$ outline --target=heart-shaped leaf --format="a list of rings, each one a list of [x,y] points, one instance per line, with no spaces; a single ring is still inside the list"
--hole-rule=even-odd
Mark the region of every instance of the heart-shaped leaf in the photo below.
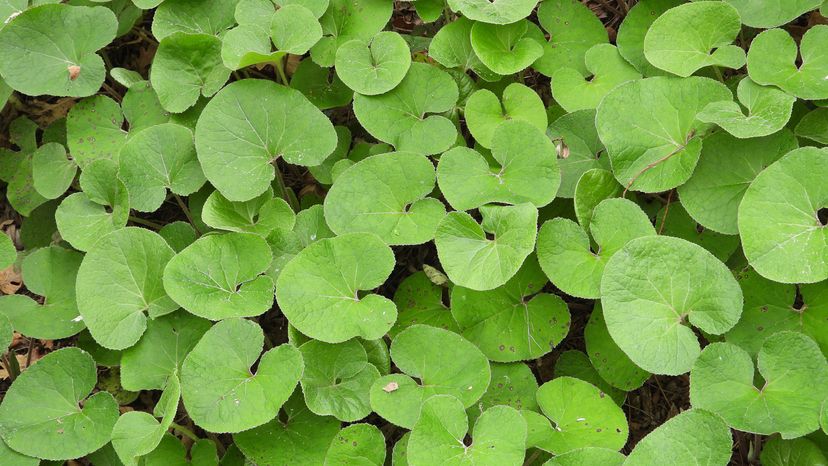
[[[485,66],[477,56],[473,50],[470,37],[472,28],[475,23],[466,17],[459,17],[454,21],[447,23],[434,35],[428,49],[429,57],[447,68],[457,68],[465,71],[470,70],[487,81],[498,81],[501,77]]]
[[[377,294],[360,294],[360,290],[370,290],[382,284],[391,272],[395,262],[393,252],[378,236],[364,233],[352,233],[318,241],[308,246],[285,266],[276,284],[276,298],[283,313],[299,331],[315,339],[330,343],[339,343],[357,336],[370,340],[382,337],[391,327],[396,319],[397,311],[393,302]]]
[[[828,98],[828,80],[824,79],[828,72],[828,57],[824,52],[824,45],[828,39],[828,25],[816,25],[805,32],[798,47],[793,38],[784,29],[773,29],[762,32],[751,43],[747,58],[747,66],[750,79],[759,84],[776,86],[788,93],[800,98],[811,100]],[[798,59],[801,56],[801,65]]]
[[[538,2],[534,0],[449,0],[448,5],[453,11],[462,13],[464,17],[484,23],[497,24],[508,24],[516,22],[530,15]]]
[[[828,393],[828,364],[816,343],[801,332],[780,332],[765,339],[757,358],[757,368],[761,377],[761,387],[756,386],[754,380],[754,365],[749,354],[731,343],[713,343],[704,349],[692,369],[690,394],[693,406],[719,414],[732,427],[743,431],[764,434],[780,432],[783,438],[793,438],[802,436],[819,428],[819,415],[821,403]],[[807,391],[800,389],[805,386],[810,387]]]
[[[707,411],[695,408],[677,415],[658,427],[639,442],[624,462],[623,466],[646,466],[666,463],[687,466],[703,464],[727,464],[730,460],[733,441],[731,432],[721,418]],[[693,445],[692,449],[687,447]]]
[[[85,169],[92,162],[99,159],[108,159],[117,162],[120,151],[127,138],[127,132],[122,129],[124,119],[121,109],[117,103],[109,97],[98,95],[81,100],[70,109],[66,119],[67,147],[73,159],[81,169]]]
[[[294,227],[296,215],[285,200],[274,196],[270,189],[259,196],[248,201],[238,202],[229,201],[218,190],[211,193],[202,207],[202,218],[204,223],[214,228],[231,231],[256,234],[262,236],[266,236],[275,229],[290,230]]]
[[[640,72],[647,77],[664,75],[665,72],[649,63],[644,53],[644,41],[647,33],[653,22],[668,10],[682,4],[684,0],[639,0],[627,13],[618,29],[616,43],[620,54]]]
[[[386,451],[385,438],[380,430],[372,424],[359,423],[350,425],[340,430],[331,442],[325,457],[325,464],[346,464],[353,463],[355,458],[359,458],[359,463],[363,465],[381,466],[385,464]]]
[[[394,301],[397,306],[399,314],[396,322],[388,334],[393,338],[401,331],[415,324],[422,324],[459,332],[457,324],[454,320],[448,307],[443,302],[443,287],[433,283],[426,272],[420,271],[406,277],[397,288],[394,295]]]
[[[210,432],[239,432],[264,424],[275,417],[296,386],[303,371],[302,355],[295,347],[285,344],[273,348],[262,354],[264,335],[262,329],[254,322],[238,318],[230,318],[216,324],[208,330],[185,359],[181,371],[182,394],[187,413],[196,424]],[[254,363],[258,363],[255,374],[250,371]],[[233,358],[221,357],[233,353]]]
[[[518,270],[525,259],[533,251],[537,232],[537,210],[532,204],[524,203],[513,206],[486,205],[479,208],[483,223],[478,224],[472,216],[464,212],[450,212],[439,224],[435,237],[435,242],[440,262],[451,281],[460,286],[480,291],[493,289],[507,282]],[[494,236],[491,240],[488,235]]]
[[[598,136],[595,124],[595,110],[582,110],[563,115],[550,124],[547,130],[547,135],[555,145],[559,165],[561,169],[561,185],[558,193],[558,197],[574,198],[576,187],[583,174],[592,169],[610,169],[610,161],[606,154],[606,150]],[[602,186],[614,186],[619,184],[613,179],[613,183],[602,182]]]
[[[272,258],[270,248],[264,239],[258,235],[239,233],[230,233],[219,235],[205,235],[172,258],[163,273],[164,286],[172,299],[192,314],[212,320],[218,320],[230,317],[246,317],[259,315],[271,308],[273,301],[274,280],[263,274],[268,268]]]
[[[560,172],[553,145],[543,132],[528,122],[516,120],[501,123],[493,133],[491,148],[492,162],[476,151],[465,147],[456,147],[444,153],[440,158],[437,174],[441,190],[449,203],[457,210],[470,210],[491,202],[516,204],[529,202],[538,207],[549,204],[555,197],[560,181]]]
[[[21,454],[51,460],[63,460],[81,457],[102,447],[109,441],[110,435],[118,417],[118,405],[108,392],[99,392],[89,396],[94,388],[97,377],[95,362],[88,354],[78,348],[64,348],[45,356],[19,376],[5,394],[0,410],[0,434],[7,445]]]
[[[581,71],[574,68],[561,68],[552,75],[552,92],[555,99],[566,111],[571,112],[588,109],[595,109],[606,94],[621,83],[632,80],[640,79],[641,75],[638,71],[622,58],[615,46],[608,44],[596,44],[587,51],[584,57],[589,76],[585,79]]]
[[[688,371],[700,352],[700,344],[690,325],[710,334],[719,335],[729,330],[738,322],[743,306],[742,292],[730,271],[709,252],[699,246],[681,239],[665,236],[647,236],[632,240],[613,256],[606,266],[601,285],[601,296],[606,323],[611,337],[634,363],[643,369],[653,373],[677,375]]]
[[[271,37],[276,48],[281,51],[298,55],[302,55],[309,51],[323,36],[323,29],[313,12],[300,4],[291,3],[281,6],[272,17],[270,28]]]
[[[606,382],[601,376],[596,369],[588,355],[578,350],[568,350],[563,352],[555,363],[553,373],[553,378],[565,377],[569,377],[581,380],[590,383],[612,398],[618,406],[622,406],[626,399],[626,392],[615,387]],[[548,440],[547,436],[539,442],[539,447],[549,449]],[[552,428],[550,424],[549,429],[544,428],[543,430],[547,431]]]
[[[796,98],[774,87],[761,86],[755,83],[749,78],[744,78],[739,83],[737,90],[738,103],[730,101],[723,101],[710,103],[696,116],[700,121],[717,124],[731,134],[741,139],[761,137],[776,133],[784,127],[790,118],[793,106]],[[747,116],[743,112],[742,107],[747,108]]]
[[[577,70],[586,77],[588,73],[585,62],[585,54],[594,45],[608,42],[608,36],[607,31],[601,21],[586,4],[576,0],[544,0],[539,6],[537,14],[539,23],[550,36],[550,40],[543,43],[543,56],[533,64],[533,68],[545,75],[551,77],[559,68],[572,68]]]
[[[828,276],[828,263],[824,260],[828,255],[825,239],[828,234],[818,213],[820,209],[828,206],[828,191],[820,176],[828,167],[828,150],[808,147],[792,151],[759,173],[746,191],[738,210],[738,226],[744,252],[752,267],[760,274],[772,280],[785,283],[810,283],[825,280]]]
[[[389,91],[398,85],[406,75],[411,64],[411,54],[408,44],[398,33],[390,31],[380,32],[370,39],[367,43],[358,39],[352,40],[341,45],[337,51],[335,63],[338,75],[347,86],[360,94],[369,95],[381,94]]]
[[[528,67],[543,55],[543,34],[537,26],[527,20],[522,20],[509,24],[493,24],[478,22],[472,26],[470,39],[472,48],[479,59],[487,68],[500,75],[507,75],[516,73]]]
[[[160,422],[152,415],[143,411],[129,411],[119,417],[112,432],[112,444],[120,459],[125,465],[138,465],[138,457],[149,454],[158,446],[167,430],[171,426],[176,415],[181,393],[180,384],[177,376],[173,375],[169,380],[155,408],[162,411],[156,414],[162,418]]]
[[[488,360],[476,346],[456,333],[424,325],[414,325],[396,335],[391,346],[391,356],[394,363],[403,373],[383,376],[374,383],[370,391],[370,403],[375,412],[390,422],[405,428],[412,428],[421,416],[421,408],[424,402],[434,395],[450,395],[459,399],[463,408],[469,408],[482,397],[490,384],[491,372]],[[446,358],[444,354],[451,354],[452,358]],[[413,378],[420,379],[419,384]]]
[[[392,14],[393,5],[385,0],[367,0],[356,3],[350,0],[331,0],[327,9],[319,20],[322,27],[322,37],[311,50],[311,57],[319,66],[330,67],[334,65],[336,53],[340,45],[355,39],[366,41],[382,30],[388,22]]]
[[[490,291],[476,291],[458,286],[453,287],[451,295],[451,312],[465,338],[477,345],[490,360],[500,362],[510,362],[540,358],[556,347],[568,333],[570,325],[569,311],[565,302],[555,295],[540,292],[548,281],[534,256],[530,256],[516,274],[502,286]]]
[[[207,9],[199,0],[164,0],[155,11],[152,23],[152,35],[160,41],[177,32],[192,34],[205,34],[218,36],[234,24],[234,11],[237,1],[233,0],[218,0]]]
[[[36,191],[46,199],[56,199],[65,193],[74,180],[78,167],[72,160],[68,159],[64,146],[58,143],[47,143],[37,149],[32,155],[32,180]]]
[[[538,388],[538,383],[529,366],[523,363],[509,363],[505,364],[493,363],[491,367],[491,382],[486,392],[476,404],[467,410],[473,424],[479,416],[490,407],[502,405],[509,406],[520,411],[530,410],[535,412],[539,410],[535,395]]]
[[[267,81],[250,79],[235,82],[225,87],[210,100],[199,117],[195,132],[197,154],[207,179],[228,199],[234,201],[250,200],[266,191],[275,176],[272,162],[280,157],[289,163],[312,166],[320,164],[336,147],[336,134],[330,121],[298,91]],[[240,176],[244,176],[245,183],[236,183]]]
[[[541,99],[531,88],[519,83],[512,83],[503,90],[501,99],[494,93],[487,89],[480,89],[471,94],[466,102],[464,116],[470,132],[477,143],[486,148],[492,148],[494,136],[497,128],[503,123],[509,120],[521,120],[529,123],[542,131],[546,129],[547,123],[546,109]]]
[[[806,12],[817,9],[821,5],[821,0],[764,0],[760,1],[752,0],[724,0],[728,3],[735,7],[738,11],[744,24],[756,28],[770,28],[782,25],[792,21]]]

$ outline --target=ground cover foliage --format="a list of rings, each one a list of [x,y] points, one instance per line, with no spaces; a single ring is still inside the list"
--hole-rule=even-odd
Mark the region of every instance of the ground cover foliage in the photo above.
[[[828,5],[821,0],[421,0],[394,3],[389,0],[8,0],[0,3],[0,179],[3,189],[0,247],[0,395],[0,464],[125,466],[356,465],[785,465],[828,465],[828,120]]]

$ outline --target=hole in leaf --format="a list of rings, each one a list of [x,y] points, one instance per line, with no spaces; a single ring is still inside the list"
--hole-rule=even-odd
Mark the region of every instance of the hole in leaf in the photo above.
[[[824,207],[823,207],[816,212],[816,216],[821,226],[825,226],[828,225],[828,208]]]
[[[496,238],[494,234],[489,232],[485,232],[485,236],[487,240],[492,241],[494,241]]]

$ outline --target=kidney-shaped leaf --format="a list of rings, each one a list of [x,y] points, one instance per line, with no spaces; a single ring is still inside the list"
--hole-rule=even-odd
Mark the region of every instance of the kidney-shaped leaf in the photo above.
[[[724,0],[728,3],[735,7],[738,11],[744,24],[756,28],[770,28],[783,25],[792,21],[806,12],[817,9],[823,0]]]
[[[552,91],[554,99],[568,112],[596,108],[605,95],[618,85],[624,82],[642,78],[641,74],[621,56],[614,45],[602,43],[593,46],[585,53],[585,64],[590,76],[586,80],[581,71],[575,68],[561,68],[552,75]]]
[[[471,45],[476,55],[485,66],[497,74],[506,75],[516,73],[528,67],[543,55],[543,34],[538,26],[527,20],[521,20],[515,23],[502,25],[477,22],[471,27]]]
[[[798,50],[795,40],[784,29],[773,29],[762,32],[751,43],[747,58],[748,72],[751,79],[757,83],[764,85],[773,85],[800,98],[811,100],[828,98],[828,80],[824,79],[828,73],[828,56],[825,52],[825,45],[828,40],[828,25],[817,25],[808,29],[802,37]],[[801,64],[798,60],[801,56]]]
[[[521,83],[512,83],[502,90],[502,99],[489,89],[479,89],[469,96],[465,104],[464,115],[467,127],[477,143],[486,148],[491,148],[496,130],[501,124],[509,120],[520,120],[525,121],[541,130],[545,130],[547,125],[547,118],[546,109],[543,102],[535,91]]]
[[[381,94],[389,91],[398,85],[404,78],[411,64],[411,54],[408,44],[397,32],[385,31],[377,34],[367,43],[357,39],[342,44],[337,51],[335,64],[338,75],[347,86],[360,94],[369,95]]]
[[[713,102],[707,105],[697,117],[701,121],[709,123],[715,123],[729,133],[739,138],[753,138],[765,136],[776,133],[786,125],[791,116],[793,106],[796,98],[774,87],[767,87],[756,84],[749,78],[744,78],[739,83],[737,89],[737,96],[740,104],[730,101]],[[746,108],[747,116],[743,112],[742,107]]]

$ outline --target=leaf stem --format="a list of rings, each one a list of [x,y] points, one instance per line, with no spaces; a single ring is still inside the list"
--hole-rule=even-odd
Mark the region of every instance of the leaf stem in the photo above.
[[[12,383],[20,374],[20,367],[18,362],[13,352],[9,351],[4,354],[2,358],[2,362],[5,367],[9,375],[9,379]]]
[[[147,220],[143,219],[133,216],[129,216],[129,221],[138,224],[146,226],[158,230],[160,230],[163,226],[157,223]]]
[[[278,166],[278,165],[274,160],[275,175],[278,185],[280,192],[281,197],[286,201],[295,212],[299,212],[299,207],[294,200],[289,194],[288,189],[285,184],[281,171]]]
[[[666,161],[674,156],[684,150],[695,135],[695,131],[691,131],[683,144],[677,147],[667,155],[649,164],[635,174],[626,186],[622,194],[622,198],[625,198],[627,193],[632,186],[638,179],[642,175],[656,166]]]
[[[285,73],[284,66],[284,62],[286,61],[287,55],[286,55],[273,62],[274,66],[276,69],[278,74],[281,81],[284,86],[289,86],[289,83]]]
[[[194,434],[191,430],[177,423],[173,422],[170,427],[177,432],[189,438],[194,441],[200,440],[200,438]]]
[[[188,221],[194,229],[199,236],[202,234],[192,217],[191,212],[187,206],[183,201],[179,195],[172,193],[177,203],[184,213]]]

